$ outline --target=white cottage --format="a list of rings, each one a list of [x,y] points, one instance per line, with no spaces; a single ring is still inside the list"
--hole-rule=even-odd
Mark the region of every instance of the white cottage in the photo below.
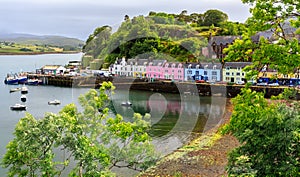
[[[41,70],[42,74],[57,75],[63,75],[65,73],[66,69],[64,66],[58,65],[46,65],[42,67]]]

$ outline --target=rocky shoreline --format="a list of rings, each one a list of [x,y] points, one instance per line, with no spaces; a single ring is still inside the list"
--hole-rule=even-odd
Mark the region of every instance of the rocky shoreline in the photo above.
[[[230,99],[227,99],[226,110],[223,115],[222,119],[222,123],[209,131],[201,135],[186,145],[172,153],[161,159],[157,164],[157,165],[149,169],[145,172],[139,175],[139,177],[171,176],[210,176],[208,177],[226,176],[227,155],[231,150],[239,145],[239,144],[236,138],[230,135],[220,135],[219,128],[228,123],[230,119],[233,108]]]

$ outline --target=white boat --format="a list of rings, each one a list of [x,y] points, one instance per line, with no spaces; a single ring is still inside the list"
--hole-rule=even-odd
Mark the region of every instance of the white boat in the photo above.
[[[20,88],[11,88],[10,91],[10,93],[20,91],[22,89]]]
[[[125,101],[127,102],[122,102],[121,105],[124,106],[131,106],[133,104],[129,101]]]
[[[18,103],[10,107],[11,110],[26,110],[26,105],[23,105]]]
[[[21,97],[21,101],[24,102],[26,102],[27,98],[25,95],[22,95]]]
[[[49,101],[48,100],[48,105],[58,105],[62,103],[58,100],[56,98],[55,100]]]
[[[21,93],[23,94],[27,94],[28,92],[28,88],[26,86],[22,86],[24,87],[21,87]]]

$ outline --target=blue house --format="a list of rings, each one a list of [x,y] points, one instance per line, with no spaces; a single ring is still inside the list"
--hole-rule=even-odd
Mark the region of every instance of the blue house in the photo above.
[[[185,64],[185,81],[194,81],[203,80],[209,82],[217,82],[222,80],[222,65],[219,63],[188,63],[190,64]]]

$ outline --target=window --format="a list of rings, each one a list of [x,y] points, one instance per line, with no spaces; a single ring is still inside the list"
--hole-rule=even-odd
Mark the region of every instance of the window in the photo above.
[[[246,73],[242,73],[242,76],[246,75],[244,74]]]
[[[229,76],[231,74],[228,72],[226,72],[226,76]]]
[[[237,72],[236,75],[239,76],[240,76],[240,72]]]
[[[187,73],[188,74],[192,74],[192,70],[188,70]]]
[[[196,75],[199,75],[199,71],[196,71]]]
[[[207,71],[204,71],[204,75],[207,75]]]
[[[212,75],[217,75],[217,72],[216,71],[212,71]]]
[[[234,76],[234,72],[230,73],[233,75],[231,76]]]

